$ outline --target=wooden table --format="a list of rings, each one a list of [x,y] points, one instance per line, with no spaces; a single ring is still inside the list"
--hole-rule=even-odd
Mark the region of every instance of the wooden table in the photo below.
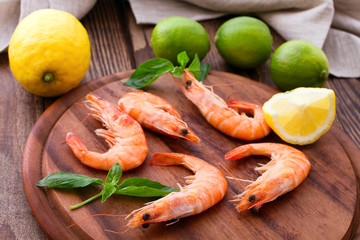
[[[0,117],[0,128],[2,133],[0,143],[1,154],[0,159],[0,166],[2,183],[0,189],[0,235],[2,239],[47,239],[47,237],[35,219],[28,204],[23,187],[22,176],[22,160],[24,147],[29,133],[35,123],[44,110],[56,100],[55,98],[43,98],[35,96],[25,90],[15,79],[10,70],[7,53],[1,53],[0,58],[0,85],[3,90],[1,96]],[[127,1],[113,1],[99,1],[82,21],[89,34],[92,50],[92,55],[89,69],[82,82],[83,83],[114,73],[136,68],[140,63],[153,57],[150,41],[153,25],[136,25],[134,17]],[[360,120],[360,79],[347,79],[331,77],[325,86],[334,90],[337,97],[337,112],[335,124],[343,130],[355,144],[355,146],[360,147],[360,129],[357,124]],[[213,37],[217,29],[229,16],[215,20],[201,22],[211,37],[212,48],[203,61],[211,64],[211,70],[232,72],[275,87],[271,80],[269,72],[269,62],[254,70],[248,71],[233,68],[225,63],[215,48]],[[274,39],[273,50],[285,41],[276,32],[272,31]],[[360,180],[360,160],[352,163],[356,171],[357,179]],[[360,238],[360,233],[358,229],[355,239]]]

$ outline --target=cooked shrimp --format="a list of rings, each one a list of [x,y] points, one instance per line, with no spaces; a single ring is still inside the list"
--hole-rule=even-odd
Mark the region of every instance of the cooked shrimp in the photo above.
[[[192,74],[187,70],[185,70],[184,79],[186,85],[184,88],[177,80],[176,82],[188,99],[197,106],[201,113],[212,126],[229,136],[249,141],[259,139],[265,137],[270,133],[271,129],[265,121],[261,106],[251,103],[243,102],[236,100],[230,100],[227,106],[226,102],[213,92],[205,88],[205,87],[202,83],[197,81]],[[239,114],[237,110],[247,111],[253,114],[253,117],[248,117],[245,113]]]
[[[193,215],[203,212],[217,203],[224,197],[227,189],[227,182],[222,172],[215,167],[204,161],[195,157],[178,153],[155,153],[151,160],[151,164],[164,166],[175,165],[182,165],[195,173],[195,175],[189,176],[187,178],[188,185],[183,188],[178,192],[174,192],[156,201],[155,201],[144,207],[134,211],[134,215],[127,225],[131,228],[140,226],[147,227],[149,224],[154,223],[177,219]]]
[[[196,135],[186,124],[181,118],[180,114],[177,111],[172,105],[163,99],[157,96],[150,93],[144,92],[132,92],[128,93],[121,97],[118,103],[119,107],[140,123],[143,127],[159,133],[163,134],[177,138],[182,138],[194,142],[199,142],[200,140]]]
[[[77,158],[84,164],[97,169],[108,170],[116,163],[120,164],[123,171],[132,169],[142,164],[146,157],[148,152],[148,148],[144,133],[140,125],[133,119],[119,108],[97,96],[90,93],[87,97],[89,105],[88,107],[92,112],[92,116],[103,123],[107,130],[103,129],[98,129],[94,132],[99,136],[104,138],[110,147],[108,151],[104,153],[89,151],[80,139],[76,135],[71,132],[67,134],[66,141]]]
[[[255,144],[249,144],[241,146],[229,152],[225,156],[225,160],[234,160],[243,158],[252,155],[263,155],[271,157],[271,161],[254,169],[262,174],[258,179],[246,187],[245,191],[239,195],[236,196],[235,200],[240,201],[236,208],[240,212],[249,209],[257,212],[263,204],[274,200],[278,197],[292,190],[300,184],[307,176],[310,170],[310,163],[304,153],[292,147],[283,144],[271,143],[259,143]]]

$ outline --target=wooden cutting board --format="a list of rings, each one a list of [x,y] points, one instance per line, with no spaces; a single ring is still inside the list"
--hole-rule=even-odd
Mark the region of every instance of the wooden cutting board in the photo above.
[[[44,112],[33,128],[28,138],[23,157],[23,175],[25,191],[35,217],[48,236],[53,239],[226,239],[347,239],[356,231],[359,218],[359,197],[356,179],[351,163],[359,153],[359,149],[353,147],[351,140],[335,126],[315,143],[307,146],[294,146],[307,155],[312,165],[308,178],[296,189],[263,206],[258,214],[247,212],[238,215],[235,209],[235,203],[228,201],[243,190],[236,182],[228,179],[229,187],[223,201],[201,214],[182,219],[177,223],[166,227],[164,223],[154,224],[146,229],[141,228],[133,229],[122,235],[117,235],[103,230],[110,230],[120,232],[126,229],[127,220],[123,217],[98,216],[90,219],[70,228],[68,226],[93,214],[105,213],[110,214],[126,214],[142,206],[155,198],[128,197],[119,195],[110,197],[104,204],[97,200],[77,210],[70,211],[68,206],[77,204],[101,191],[100,186],[73,190],[56,190],[36,187],[34,184],[52,172],[63,171],[105,179],[107,172],[93,169],[81,164],[64,142],[66,133],[73,130],[85,118],[89,111],[78,103],[82,103],[87,93],[92,92],[115,104],[125,92],[139,91],[123,85],[132,72],[128,71],[97,79],[81,86],[59,99]],[[149,152],[179,152],[196,156],[216,166],[222,162],[234,176],[244,179],[254,180],[259,176],[253,169],[259,163],[267,163],[267,157],[253,156],[240,161],[225,162],[224,157],[225,153],[246,142],[226,136],[209,125],[193,104],[188,101],[178,89],[169,75],[165,75],[144,90],[160,96],[175,106],[189,126],[202,139],[201,143],[191,143],[175,139],[144,130],[148,142]],[[262,104],[278,91],[270,87],[234,74],[212,71],[205,82],[206,85],[238,83],[238,85],[231,85],[214,86],[214,92],[224,99],[228,93],[236,91],[231,97],[246,101]],[[142,166],[124,173],[122,180],[131,177],[145,177],[175,187],[177,183],[185,184],[183,177],[192,173],[179,166],[163,167],[149,165],[150,153]],[[104,140],[95,135],[94,130],[103,126],[97,121],[90,117],[76,130],[76,134],[83,140],[90,150],[99,151],[107,151],[107,146]],[[265,138],[255,142],[284,142],[272,133]]]

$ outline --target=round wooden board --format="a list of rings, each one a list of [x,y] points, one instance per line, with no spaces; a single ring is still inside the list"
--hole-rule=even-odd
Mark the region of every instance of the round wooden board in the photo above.
[[[229,202],[235,194],[243,190],[236,182],[229,180],[229,187],[223,201],[201,214],[182,219],[177,223],[166,227],[164,223],[154,224],[146,229],[141,228],[133,229],[122,235],[118,235],[104,231],[106,229],[120,232],[126,229],[127,220],[122,217],[111,217],[107,216],[95,217],[70,228],[68,226],[93,214],[105,213],[114,214],[126,214],[155,199],[120,196],[112,196],[103,204],[97,200],[77,210],[70,211],[68,206],[76,204],[100,192],[100,187],[90,187],[73,190],[56,190],[36,187],[35,183],[51,173],[61,171],[87,175],[105,179],[107,172],[93,169],[81,164],[64,142],[67,131],[73,131],[89,111],[78,103],[83,102],[87,93],[92,92],[115,104],[124,93],[137,90],[122,85],[133,71],[127,71],[98,79],[81,86],[59,99],[44,112],[31,131],[25,148],[23,160],[23,175],[25,191],[34,215],[48,236],[53,239],[130,239],[310,239],[334,239],[349,238],[356,230],[359,217],[359,201],[356,178],[351,163],[358,154],[348,151],[354,151],[351,140],[335,126],[315,143],[307,146],[294,146],[307,155],[312,165],[308,178],[297,188],[272,202],[265,204],[256,215],[249,212],[238,214],[235,209],[235,203]],[[268,159],[258,156],[249,157],[241,161],[225,162],[224,157],[225,153],[246,142],[226,136],[209,125],[194,105],[188,101],[178,89],[169,75],[164,75],[154,83],[144,89],[161,97],[173,104],[188,124],[201,139],[201,143],[188,143],[145,130],[150,152],[179,152],[193,155],[207,161],[217,167],[220,161],[235,177],[254,180],[259,176],[253,169],[259,163],[266,163]],[[223,83],[240,83],[233,86],[218,86],[213,89],[223,99],[228,93],[239,90],[232,98],[262,104],[278,91],[270,87],[234,74],[212,71],[204,83],[208,85]],[[163,167],[150,165],[149,161],[150,153],[142,166],[122,174],[124,179],[135,176],[148,178],[176,188],[176,183],[185,184],[183,177],[192,173],[179,166]],[[97,121],[90,117],[76,130],[76,134],[83,140],[90,150],[106,151],[107,147],[105,141],[95,135],[94,130],[103,126]],[[255,142],[284,142],[272,133],[265,138]]]

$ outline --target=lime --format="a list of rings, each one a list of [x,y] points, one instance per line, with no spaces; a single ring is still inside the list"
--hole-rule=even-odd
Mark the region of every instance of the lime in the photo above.
[[[330,128],[334,120],[336,112],[335,95],[333,90],[324,88],[296,88],[296,89],[283,93],[276,94],[262,106],[266,122],[283,140],[289,143],[302,145],[314,142]]]
[[[223,23],[217,31],[215,39],[215,44],[220,54],[228,64],[241,68],[255,68],[267,61],[271,53],[273,40],[268,26],[260,20],[255,18],[242,16],[240,17],[233,18]]]
[[[329,66],[327,57],[322,50],[314,45],[304,41],[296,40],[292,40],[281,45],[274,53],[270,62],[270,74],[273,81],[280,90],[285,91],[300,87],[323,87],[328,78],[329,72]]]
[[[23,19],[16,28],[11,39],[8,52],[9,56],[10,67],[15,77],[25,89],[38,96],[51,97],[62,95],[78,85],[83,78],[89,66],[91,53],[89,38],[86,30],[80,22],[72,15],[63,11],[52,9],[42,9],[34,12]]]
[[[210,49],[210,44],[208,35],[206,31],[202,25],[195,21],[191,19],[183,17],[171,17],[163,20],[156,25],[153,31],[151,39],[151,43],[153,50],[155,56],[168,59],[174,64],[177,65],[177,55],[185,50],[191,61],[193,59],[196,53],[197,53],[201,61],[204,58]]]

